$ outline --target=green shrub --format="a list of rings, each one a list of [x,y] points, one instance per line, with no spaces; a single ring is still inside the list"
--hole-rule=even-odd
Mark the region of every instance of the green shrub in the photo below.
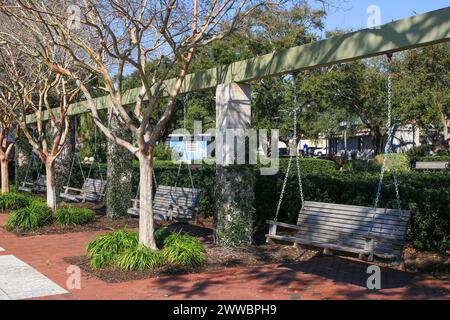
[[[337,166],[335,162],[330,160],[323,159],[307,158],[301,158],[300,161],[300,167],[302,174],[325,173],[337,172]],[[284,158],[280,159],[280,163],[279,170],[283,172],[287,170],[289,159]],[[296,174],[295,163],[295,158],[293,161],[294,166],[291,169],[291,173]],[[260,168],[259,164],[256,168]]]
[[[432,150],[432,146],[423,144],[425,145],[416,146],[408,150],[406,153],[410,160],[413,161],[417,160],[422,157],[429,155],[429,154]]]
[[[419,161],[426,161],[443,162],[450,162],[450,156],[441,155],[443,156],[438,155],[436,156],[421,157]]]
[[[407,236],[408,241],[417,249],[430,250],[436,250],[444,253],[450,249],[450,175],[445,172],[404,172],[397,175],[400,188],[400,194],[403,208],[414,213]],[[376,191],[379,177],[378,173],[340,173],[336,174],[308,175],[303,177],[305,200],[365,206],[373,206]],[[255,188],[256,198],[255,205],[256,213],[256,226],[263,231],[260,241],[264,239],[265,219],[273,219],[280,194],[281,187],[283,182],[281,177],[259,176]],[[299,197],[297,177],[293,176],[287,181],[286,191],[280,211],[279,221],[295,224],[301,207]],[[391,208],[396,208],[395,191],[391,175],[386,174],[380,198],[380,207]]]
[[[138,232],[131,232],[124,230],[119,230],[112,233],[98,236],[88,244],[87,251],[88,256],[90,259],[92,267],[97,268],[103,268],[112,265],[116,256],[122,253],[127,249],[139,246],[138,245]]]
[[[395,170],[398,172],[404,171],[402,172],[410,171],[411,169],[411,163],[409,157],[405,154],[393,154],[394,159],[395,163]],[[383,162],[384,156],[384,154],[380,154],[375,157],[375,163],[379,166],[381,166]],[[392,156],[388,155],[387,160],[387,168],[386,166],[387,171],[391,171],[392,165],[391,157]]]
[[[343,169],[348,172],[379,172],[381,168],[381,166],[372,161],[357,160],[354,160],[347,162],[343,165]]]
[[[163,227],[158,229],[155,231],[155,238],[158,248],[162,248],[167,237],[171,235],[172,233],[167,227]]]
[[[163,143],[159,143],[159,144],[155,146],[153,153],[154,158],[158,160],[171,160],[172,158],[172,150],[171,148],[167,148],[165,144]]]
[[[7,221],[5,226],[7,230],[11,231],[15,231],[34,230],[43,226],[51,224],[53,222],[53,218],[52,213],[45,203],[35,201],[29,206],[25,208],[20,209],[13,211]]]
[[[162,266],[164,263],[164,258],[160,250],[151,250],[146,247],[142,245],[140,245],[127,249],[118,255],[115,260],[116,266],[120,269],[125,271],[138,270],[153,269]]]
[[[450,150],[440,150],[442,151],[438,151],[436,155],[439,156],[445,156],[450,157]]]
[[[56,223],[60,225],[82,225],[90,222],[94,220],[95,216],[95,212],[93,210],[85,208],[78,208],[67,206],[66,207],[58,208],[55,213]]]
[[[203,244],[196,238],[192,236],[185,234],[184,235],[178,234],[172,234],[167,237],[164,243],[163,254],[167,261],[173,265],[186,266],[198,266],[203,264],[206,260],[205,249]]]
[[[0,194],[0,212],[2,211],[11,210],[15,210],[20,209],[26,207],[30,204],[30,198],[22,194],[14,193],[7,193],[3,194]]]

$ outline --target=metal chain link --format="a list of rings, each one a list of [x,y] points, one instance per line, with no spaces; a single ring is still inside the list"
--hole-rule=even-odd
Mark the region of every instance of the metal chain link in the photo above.
[[[375,200],[374,205],[374,214],[373,218],[374,220],[379,203],[384,176],[386,170],[387,164],[387,160],[388,154],[391,160],[392,173],[395,189],[398,209],[402,215],[401,203],[399,189],[398,181],[396,176],[395,163],[395,159],[392,144],[393,146],[394,131],[394,127],[392,124],[392,75],[391,56],[388,56],[388,116],[388,121],[387,125],[388,131],[388,136],[387,141],[385,147],[382,167]]]
[[[186,121],[187,107],[189,96],[187,95],[186,94],[183,100],[183,128],[185,134],[186,128]],[[190,162],[187,163],[189,178],[190,178],[191,188],[195,189],[191,168],[191,166]],[[175,189],[177,186],[179,181],[179,177],[181,172],[182,161],[180,159],[175,185]],[[185,154],[187,154],[187,146],[186,148],[187,142],[184,136],[183,141],[183,149]],[[194,193],[194,189],[192,192]]]
[[[299,158],[297,152],[298,148],[297,135],[297,97],[295,94],[294,99],[294,128],[293,139],[292,137],[294,148],[294,152],[296,159],[296,164],[298,176],[299,189],[302,206],[302,210],[304,206],[304,198],[302,181],[301,174]],[[286,188],[291,167],[292,161],[294,156],[291,148],[291,150],[288,165],[284,179],[282,188],[274,220],[275,222],[278,220],[278,216],[280,211]]]

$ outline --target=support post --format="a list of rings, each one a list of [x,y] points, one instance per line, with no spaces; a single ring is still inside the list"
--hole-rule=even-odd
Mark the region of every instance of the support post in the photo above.
[[[131,199],[133,199],[132,190],[133,156],[129,151],[118,145],[108,139],[107,146],[107,183],[106,200],[107,216],[111,219],[119,219],[127,215],[127,210],[132,204]],[[110,128],[114,136],[127,140],[131,139],[131,134],[124,124],[121,121],[120,117],[113,113],[111,116]]]
[[[254,182],[255,178],[253,166],[249,165],[246,155],[239,154],[243,149],[236,146],[245,141],[248,136],[242,129],[251,129],[251,88],[247,85],[231,83],[217,86],[216,95],[216,159],[217,163],[216,172],[216,191],[215,240],[218,245],[231,247],[251,245],[252,241],[254,218]],[[246,159],[243,164],[236,159]]]

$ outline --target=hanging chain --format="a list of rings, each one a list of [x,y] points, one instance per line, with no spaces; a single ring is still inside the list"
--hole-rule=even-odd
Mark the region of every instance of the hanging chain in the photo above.
[[[296,164],[298,176],[298,180],[300,196],[302,205],[302,210],[304,206],[304,198],[302,180],[301,176],[300,163],[299,158],[297,153],[298,148],[297,135],[297,94],[294,97],[294,126],[293,139],[292,137],[294,148],[293,152],[291,148],[289,160],[286,172],[284,179],[279,201],[278,203],[274,221],[277,222],[282,203],[284,196],[288,180],[293,158],[295,155],[296,159]]]
[[[281,192],[279,201],[277,207],[276,213],[275,216],[274,221],[277,222],[281,206],[284,196],[287,183],[291,166],[292,160],[293,158],[291,154],[290,156],[287,169],[284,180]]]
[[[294,99],[294,136],[293,140],[295,144],[295,151],[296,163],[298,179],[299,189],[301,201],[301,209],[305,208],[304,207],[304,199],[303,188],[301,172],[300,166],[300,162],[298,154],[298,146],[297,125],[297,94],[295,94]]]
[[[391,162],[392,170],[391,168],[395,189],[398,209],[401,215],[402,215],[401,203],[399,189],[398,181],[396,176],[395,163],[395,159],[393,149],[394,127],[396,127],[392,125],[392,67],[391,63],[392,55],[388,55],[388,121],[387,125],[388,131],[388,135],[384,151],[383,162],[379,181],[375,200],[374,205],[374,212],[373,219],[375,218],[376,212],[378,208],[384,176],[386,170],[387,164],[387,158],[389,154]]]
[[[186,117],[187,111],[187,107],[189,96],[185,94],[183,101],[183,127],[184,135],[186,132],[187,124]],[[188,172],[190,180],[191,188],[195,189],[195,187],[192,174],[190,161],[189,160],[187,164],[188,170]],[[179,177],[181,173],[182,160],[180,160],[175,184],[175,188],[177,187],[179,179]],[[183,146],[184,154],[188,155],[187,154],[187,143],[186,136],[184,136],[183,139]],[[192,191],[194,194],[194,190]]]

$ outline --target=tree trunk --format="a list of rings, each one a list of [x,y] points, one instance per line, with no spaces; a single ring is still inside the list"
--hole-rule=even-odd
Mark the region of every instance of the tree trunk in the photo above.
[[[380,131],[379,128],[376,128],[372,130],[372,140],[373,142],[375,155],[378,155],[382,153],[383,136]]]
[[[1,187],[2,193],[7,193],[10,191],[9,188],[9,174],[8,159],[9,158],[5,157],[1,159]]]
[[[57,210],[56,209],[56,198],[55,177],[55,162],[52,160],[46,162],[46,186],[47,202],[47,206],[53,211]]]
[[[140,193],[139,198],[140,202],[139,221],[139,243],[140,243],[153,250],[157,250],[156,242],[154,236],[154,230],[153,207],[152,198],[153,182],[152,178],[153,166],[153,157],[150,152],[150,156],[140,156]]]

